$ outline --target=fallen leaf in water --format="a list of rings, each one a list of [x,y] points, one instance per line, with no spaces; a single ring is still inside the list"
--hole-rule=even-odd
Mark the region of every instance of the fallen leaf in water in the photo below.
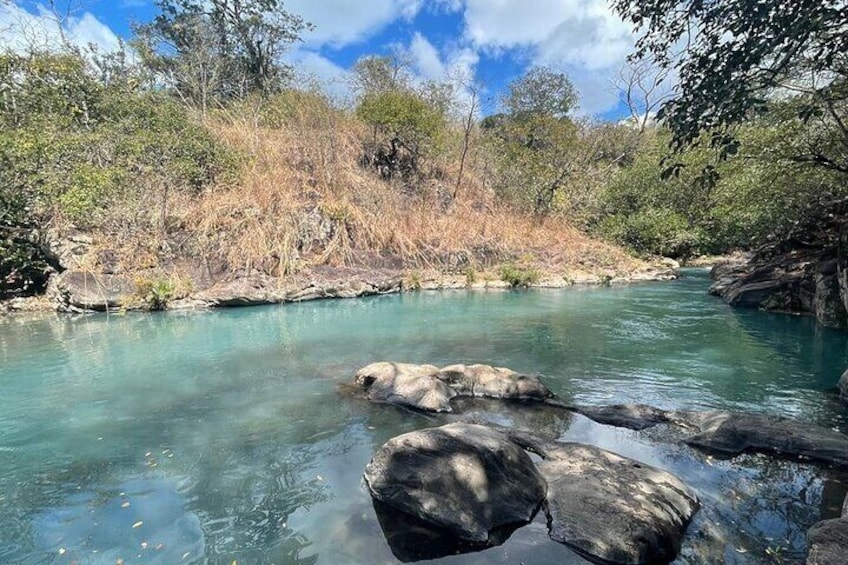
[[[140,527],[143,525],[143,521],[138,521],[132,525],[132,528],[135,529]]]
[[[192,552],[186,552],[182,555],[181,560],[185,560],[190,554]]]
[[[741,554],[747,553],[748,550],[740,547],[741,548],[736,548],[736,551]]]
[[[163,549],[164,548],[164,544],[163,543],[159,543],[155,546],[155,550],[157,550],[158,551]]]
[[[130,502],[126,501],[121,504],[122,509],[123,508],[127,508],[131,506]]]
[[[60,547],[58,551],[59,555],[64,555],[66,553],[66,549],[62,547],[61,549]]]
[[[144,541],[140,543],[142,549],[147,549],[148,545],[148,542]]]

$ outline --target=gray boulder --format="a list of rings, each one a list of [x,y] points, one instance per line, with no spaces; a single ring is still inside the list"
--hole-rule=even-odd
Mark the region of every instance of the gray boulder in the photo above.
[[[554,396],[552,392],[544,385],[538,377],[520,374],[509,369],[478,364],[472,365],[457,364],[445,367],[439,371],[438,378],[456,391],[458,395],[467,396],[541,401]]]
[[[848,400],[848,369],[842,375],[838,382],[838,385],[837,385],[840,397],[845,400]]]
[[[551,538],[572,548],[583,554],[612,563],[633,564],[670,563],[678,553],[687,527],[699,507],[698,497],[677,478],[664,471],[589,445],[573,444],[549,444],[544,450],[545,461],[537,466],[548,484],[546,503]]]
[[[508,369],[481,365],[453,365],[440,369],[432,365],[418,365],[389,362],[377,362],[360,369],[354,376],[354,387],[372,401],[401,405],[433,412],[452,412],[450,400],[458,396],[542,401],[554,396],[538,377],[519,374]]]
[[[402,363],[378,362],[367,366],[359,370],[354,377],[355,386],[364,393],[370,401],[401,405],[433,412],[451,412],[450,399],[456,396],[456,392],[438,378],[439,369],[431,365],[415,365]]]
[[[372,496],[380,502],[446,531],[460,539],[478,543],[500,542],[492,533],[497,529],[530,521],[540,507],[546,492],[545,482],[529,456],[505,434],[485,426],[458,423],[408,433],[394,438],[385,443],[366,467],[365,479]]]
[[[667,423],[673,421],[671,414],[665,411],[651,406],[639,404],[620,404],[605,406],[577,406],[572,409],[598,423],[637,430],[649,428],[661,423]]]
[[[768,415],[713,411],[697,413],[675,413],[701,432],[684,440],[687,444],[710,451],[732,455],[750,451],[799,458],[804,458],[848,467],[848,436],[827,428],[787,418]]]
[[[120,275],[97,275],[83,271],[67,271],[52,278],[46,293],[57,311],[74,313],[96,311],[110,311],[120,309],[137,291],[136,283],[128,276]]]
[[[809,550],[806,565],[844,565],[848,559],[848,519],[843,514],[843,518],[823,521],[816,524],[808,531],[808,540]]]

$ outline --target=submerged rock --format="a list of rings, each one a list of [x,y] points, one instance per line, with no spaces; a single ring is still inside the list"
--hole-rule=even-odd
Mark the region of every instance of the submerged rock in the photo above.
[[[651,406],[639,404],[621,404],[605,406],[576,406],[571,409],[598,423],[637,430],[649,428],[661,423],[667,423],[672,421],[671,413]]]
[[[689,445],[710,451],[732,455],[750,451],[791,457],[804,458],[848,467],[848,436],[827,428],[787,418],[761,414],[750,414],[719,411],[698,413],[676,413],[681,417],[700,430],[699,434],[689,437],[684,441]]]
[[[551,538],[584,554],[613,563],[642,564],[671,562],[679,552],[686,528],[699,507],[698,498],[687,486],[670,473],[589,445],[573,444],[557,444],[544,452],[545,460],[538,467],[548,485],[546,504]]]
[[[544,400],[554,396],[538,377],[520,374],[508,369],[482,365],[453,365],[440,369],[432,365],[418,365],[388,362],[377,362],[360,369],[354,376],[355,387],[364,393],[370,401],[402,405],[433,412],[452,412],[450,400],[456,396],[483,397],[516,400]]]
[[[365,478],[372,496],[383,503],[451,533],[459,539],[477,543],[489,543],[503,541],[492,533],[501,528],[529,522],[538,510],[546,491],[545,482],[529,456],[505,434],[485,426],[459,423],[402,434],[386,442],[366,467]]]

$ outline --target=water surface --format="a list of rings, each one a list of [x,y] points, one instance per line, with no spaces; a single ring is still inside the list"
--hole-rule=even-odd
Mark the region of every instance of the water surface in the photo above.
[[[493,292],[424,293],[213,312],[0,319],[0,563],[193,563],[395,563],[360,476],[365,465],[385,439],[445,420],[348,398],[337,389],[360,366],[383,359],[422,363],[484,362],[542,374],[555,393],[579,403],[643,402],[664,408],[748,410],[787,415],[848,431],[848,412],[832,391],[848,359],[847,334],[818,327],[813,319],[732,309],[706,294],[708,281],[703,271],[692,271],[681,281],[612,288]],[[722,462],[679,444],[679,432],[664,427],[638,432],[601,426],[579,416],[494,402],[475,402],[464,408],[475,416],[528,427],[566,439],[592,443],[672,471],[696,490],[705,505],[688,531],[679,563],[718,561],[742,563],[803,558],[806,529],[817,520],[836,516],[848,484],[844,475],[820,467],[748,455]],[[444,563],[584,563],[576,554],[548,540],[542,517],[500,546],[483,552],[443,558]]]

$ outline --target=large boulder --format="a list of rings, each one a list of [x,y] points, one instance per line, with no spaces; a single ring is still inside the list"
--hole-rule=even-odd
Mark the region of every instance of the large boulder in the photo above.
[[[366,467],[365,479],[372,496],[378,501],[446,531],[460,539],[478,543],[498,543],[496,530],[530,521],[540,507],[546,492],[545,482],[529,456],[504,433],[481,425],[457,423],[411,432],[394,438],[385,443]]]
[[[546,503],[551,538],[589,556],[611,563],[634,564],[669,563],[678,553],[687,527],[699,507],[698,498],[686,485],[669,473],[593,446],[577,444],[555,444],[544,449],[545,460],[537,466],[548,484]]]
[[[109,275],[95,274],[83,271],[67,271],[52,278],[48,287],[47,294],[57,311],[74,313],[96,311],[110,311],[122,308],[137,292],[137,287],[135,283],[129,276],[121,275]]]
[[[661,423],[667,423],[673,420],[672,413],[647,405],[637,404],[617,404],[619,405],[595,406],[576,406],[571,409],[601,424],[638,430],[649,428]]]
[[[838,382],[837,388],[839,392],[840,397],[844,400],[848,400],[848,369],[842,375]]]
[[[363,393],[371,401],[401,405],[433,412],[452,412],[450,400],[458,396],[495,398],[499,399],[543,401],[554,396],[538,377],[520,374],[508,369],[481,365],[453,365],[440,369],[432,365],[418,365],[389,362],[377,362],[360,369],[354,376],[354,387]]]
[[[744,452],[758,452],[796,458],[804,458],[848,467],[848,436],[833,430],[805,422],[771,415],[738,413],[722,411],[697,413],[675,413],[701,432],[686,439],[687,444],[713,452],[734,455]]]
[[[354,377],[355,386],[360,390],[372,401],[407,406],[433,412],[451,412],[450,399],[456,396],[456,392],[437,377],[440,369],[431,365],[415,365],[402,363],[378,362],[367,366],[359,370]]]
[[[447,384],[456,391],[458,395],[467,396],[541,401],[554,396],[552,392],[544,385],[538,377],[516,373],[510,369],[478,364],[470,365],[457,364],[444,367],[439,371],[438,378]]]

